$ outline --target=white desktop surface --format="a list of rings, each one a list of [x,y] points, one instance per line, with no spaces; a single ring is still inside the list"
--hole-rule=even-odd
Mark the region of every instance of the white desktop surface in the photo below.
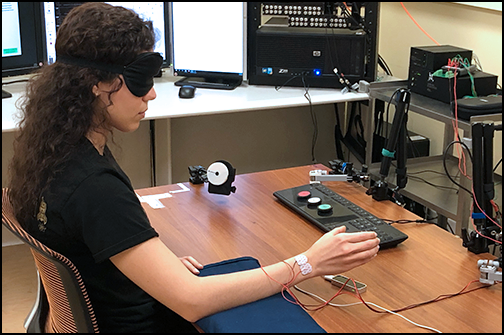
[[[267,109],[283,108],[301,106],[308,106],[309,102],[305,96],[305,89],[301,87],[282,87],[277,91],[274,86],[250,85],[245,83],[233,90],[228,90],[196,88],[195,97],[188,99],[178,98],[179,87],[173,83],[180,78],[165,75],[161,78],[154,79],[157,98],[149,102],[149,106],[144,120],[160,119],[215,114]],[[342,94],[340,89],[322,88],[309,88],[308,92],[313,105],[354,101],[368,100],[370,96],[366,93],[357,93],[353,92]],[[5,85],[4,89],[13,94],[11,98],[2,99],[2,132],[16,131],[18,122],[14,116],[16,112],[15,102],[19,99],[24,92],[26,82]],[[3,78],[3,83],[21,79],[16,77]],[[19,76],[25,79],[26,76]]]
[[[19,76],[8,77],[2,78],[2,89],[12,94],[12,97],[2,99],[2,132],[11,132],[17,130],[17,123],[20,121],[15,118],[16,110],[15,104],[25,91],[26,82],[15,82],[15,81],[26,80],[30,78],[30,75],[23,75]],[[10,84],[4,85],[5,83],[9,83],[14,81],[15,83]]]
[[[20,97],[20,94],[14,94],[11,98],[2,99],[2,132],[10,132],[16,130],[18,121],[15,118],[15,113],[16,109],[14,105],[15,101]]]

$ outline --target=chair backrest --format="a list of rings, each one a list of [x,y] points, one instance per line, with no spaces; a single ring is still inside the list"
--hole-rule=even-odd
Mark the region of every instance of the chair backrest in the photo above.
[[[40,329],[44,332],[69,333],[75,332],[94,333],[99,331],[97,322],[93,308],[83,281],[77,268],[69,259],[49,248],[33,237],[24,230],[16,219],[9,198],[7,188],[2,188],[2,224],[24,242],[29,245],[43,286],[43,291],[42,297],[47,297],[47,302],[37,304],[46,310],[37,312]]]

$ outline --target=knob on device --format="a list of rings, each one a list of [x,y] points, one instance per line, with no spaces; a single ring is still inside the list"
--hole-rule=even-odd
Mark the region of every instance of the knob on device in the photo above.
[[[298,195],[298,199],[302,200],[306,200],[311,196],[311,192],[309,191],[300,191],[299,193],[298,191],[297,197]]]
[[[322,204],[317,207],[319,215],[328,214],[332,212],[332,206],[328,204]]]
[[[308,202],[308,207],[316,207],[321,204],[321,198],[317,197],[312,197],[310,198],[309,198],[307,202]]]

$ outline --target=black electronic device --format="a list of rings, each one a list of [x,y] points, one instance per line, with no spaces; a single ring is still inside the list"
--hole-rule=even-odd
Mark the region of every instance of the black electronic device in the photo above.
[[[343,275],[339,274],[334,276],[330,275],[327,275],[323,277],[332,284],[338,287],[343,287],[344,289],[353,293],[356,293],[356,287],[359,294],[365,292],[367,288],[367,285],[361,282],[352,279]]]
[[[208,191],[210,193],[226,195],[230,195],[231,192],[234,193],[236,192],[236,187],[231,185],[235,181],[236,170],[230,163],[224,160],[220,160],[211,164],[207,169]]]
[[[195,4],[191,2],[171,2],[171,23],[173,54],[173,70],[174,76],[183,77],[175,82],[176,86],[190,85],[200,88],[206,88],[232,90],[242,84],[244,68],[244,3],[240,2],[217,3],[211,2],[202,2]]]
[[[412,69],[416,70],[421,69],[425,69],[433,72],[440,69],[444,66],[448,64],[448,60],[459,56],[463,59],[467,59],[470,63],[472,59],[472,51],[467,49],[456,47],[449,45],[434,45],[430,46],[411,47],[410,52],[410,75]],[[410,76],[409,80],[411,80]]]
[[[352,84],[365,77],[365,67],[366,33],[361,30],[355,31],[345,30],[332,33],[313,28],[282,28],[262,27],[256,31],[256,43],[255,66],[252,70],[254,75],[249,77],[249,84],[278,85],[303,86],[303,78],[305,85],[323,87],[344,87],[333,70],[337,68]]]
[[[40,2],[2,2],[2,24],[9,29],[2,29],[2,77],[27,74],[43,66],[44,56],[44,52],[42,32],[41,11],[42,6]],[[2,89],[2,98],[10,97],[12,95]]]
[[[269,3],[248,3],[247,58],[249,84],[282,86],[348,88],[362,80],[370,82],[376,80],[377,58],[377,36],[379,9],[379,3],[323,3],[318,2],[312,3]]]
[[[189,166],[188,168],[190,175],[189,181],[194,184],[200,184],[208,182],[208,191],[209,193],[225,195],[236,192],[236,187],[231,185],[235,181],[236,169],[228,162],[224,160],[220,160],[213,163],[206,170],[202,165],[194,166]]]
[[[407,154],[407,158],[428,157],[430,154],[430,139],[424,136],[411,131],[407,129],[408,139],[406,145]],[[378,131],[373,134],[373,142],[372,163],[379,162],[381,161],[382,153],[382,149],[385,145],[386,141],[386,136],[381,135],[380,131]],[[386,123],[386,126],[382,125],[381,128],[391,130],[391,125]]]
[[[408,238],[408,236],[392,226],[356,205],[320,183],[311,183],[313,184],[304,185],[274,192],[274,196],[278,198],[281,202],[305,218],[311,223],[323,231],[327,232],[339,226],[346,225],[346,232],[372,231],[376,232],[380,241],[380,249],[394,247]]]
[[[456,87],[453,78],[436,76],[429,70],[419,70],[414,73],[409,85],[411,91],[445,103],[449,103],[455,99],[454,92],[454,85],[456,88],[456,98],[460,99],[466,96],[473,96],[473,84],[477,96],[483,96],[495,94],[497,90],[497,85],[498,77],[491,74],[479,71],[475,72],[471,78],[469,75],[456,77]]]
[[[472,51],[470,50],[449,45],[435,45],[429,46],[411,47],[410,52],[410,57],[408,81],[408,88],[413,92],[444,102],[449,103],[455,99],[454,88],[454,79],[444,75],[448,67],[449,60],[457,58],[463,60],[467,63],[468,69],[460,65],[461,70],[456,77],[456,99],[473,95],[473,84],[478,96],[496,94],[497,76],[479,71],[475,71],[474,66],[471,70]]]
[[[197,166],[189,166],[188,168],[190,175],[189,181],[193,184],[201,184],[207,182],[208,182],[207,174],[206,170],[203,166],[199,165]]]
[[[192,98],[194,97],[196,88],[194,86],[188,85],[184,85],[180,87],[179,92],[179,97],[182,98]]]

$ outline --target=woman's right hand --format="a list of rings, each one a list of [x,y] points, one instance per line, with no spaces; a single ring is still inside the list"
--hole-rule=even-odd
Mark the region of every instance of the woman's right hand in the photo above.
[[[313,269],[314,275],[325,275],[342,273],[364,264],[370,261],[377,255],[379,248],[379,240],[375,232],[368,232],[346,233],[346,226],[340,226],[326,233],[309,248],[305,253]]]

